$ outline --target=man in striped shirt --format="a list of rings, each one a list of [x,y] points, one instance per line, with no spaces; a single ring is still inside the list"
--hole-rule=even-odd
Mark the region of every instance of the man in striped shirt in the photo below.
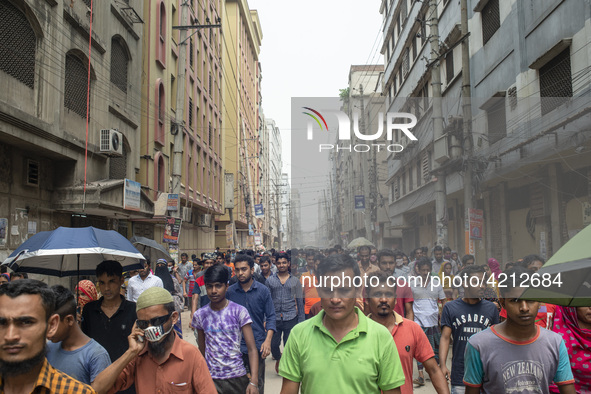
[[[290,263],[288,253],[276,253],[276,259],[277,273],[271,275],[267,280],[266,284],[271,293],[271,297],[274,303],[276,319],[276,330],[273,334],[271,345],[271,350],[273,357],[276,361],[276,372],[278,369],[279,361],[281,357],[280,345],[282,336],[284,345],[287,341],[292,328],[298,323],[305,320],[305,310],[302,286],[297,277],[291,275],[289,271]]]
[[[0,329],[3,333],[0,337],[0,392],[20,392],[66,394],[91,394],[96,392],[90,387],[55,369],[49,364],[45,356],[46,338],[55,335],[58,328],[59,316],[54,314],[55,300],[55,295],[45,283],[34,280],[27,279],[17,281],[0,286]]]

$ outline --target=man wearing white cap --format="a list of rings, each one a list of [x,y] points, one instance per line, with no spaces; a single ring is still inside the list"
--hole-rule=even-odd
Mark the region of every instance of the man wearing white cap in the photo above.
[[[153,287],[144,291],[137,300],[137,314],[138,318],[129,338],[129,349],[118,359],[95,378],[96,391],[113,393],[128,388],[134,383],[138,393],[187,391],[195,393],[216,394],[216,390],[204,358],[198,348],[177,337],[173,328],[180,315],[175,310],[173,298],[167,290],[159,287]]]

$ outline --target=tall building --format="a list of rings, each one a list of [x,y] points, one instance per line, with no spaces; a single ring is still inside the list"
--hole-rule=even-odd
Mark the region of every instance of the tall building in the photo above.
[[[134,233],[162,242],[166,216],[177,216],[183,219],[178,248],[183,252],[198,254],[213,250],[214,246],[213,218],[223,212],[221,186],[223,177],[222,170],[223,144],[222,139],[223,122],[221,114],[223,110],[222,91],[223,74],[221,65],[222,33],[218,27],[188,28],[186,42],[180,43],[180,31],[172,27],[182,25],[206,25],[219,23],[222,16],[220,0],[203,0],[187,2],[176,0],[157,0],[144,10],[144,49],[143,63],[140,167],[138,179],[146,187],[155,203],[154,218],[134,223]],[[178,133],[182,135],[182,144],[181,185],[174,185],[174,151]],[[177,210],[170,210],[169,195],[174,192],[179,192]],[[181,95],[183,110],[183,121],[177,121],[177,95]],[[185,67],[185,86],[177,86],[179,67]],[[181,21],[182,7],[187,7],[188,21]],[[184,51],[185,65],[178,64],[180,51]]]
[[[459,2],[437,2],[437,13],[430,10],[427,2],[399,1],[382,1],[381,11],[385,20],[383,52],[386,59],[384,87],[391,112],[413,112],[419,120],[413,131],[418,140],[413,142],[399,132],[394,135],[395,142],[405,146],[404,152],[389,155],[388,169],[390,234],[402,249],[408,251],[417,246],[433,246],[439,236],[435,222],[441,220],[447,228],[447,244],[461,253],[471,252],[479,264],[492,256],[504,263],[534,253],[548,257],[591,221],[591,190],[589,186],[591,147],[589,122],[591,75],[589,68],[588,6],[580,2],[539,3],[535,8],[523,2],[485,1],[468,0],[469,59],[462,59]],[[462,61],[469,61],[472,118],[466,121],[472,127],[465,130],[461,100]],[[434,134],[435,102],[432,75],[435,65],[440,67],[442,102],[443,135],[439,138]],[[435,211],[437,195],[443,195],[447,209],[439,214]],[[466,221],[465,203],[466,187],[474,209]],[[435,185],[438,179],[445,179],[444,193],[437,192]],[[432,54],[431,42],[438,36],[440,51]],[[467,169],[472,171],[470,182],[466,179]],[[431,31],[436,25],[439,31],[437,36]],[[468,149],[470,138],[473,142],[473,150]]]
[[[527,3],[490,0],[484,3],[469,0],[470,44],[470,62],[473,116],[474,162],[475,207],[484,210],[484,251],[480,256],[494,257],[501,261],[513,261],[533,252],[548,258],[573,236],[591,222],[591,132],[589,126],[591,105],[590,36],[588,32],[591,21],[588,4],[580,2],[541,3],[532,8]]]
[[[433,97],[432,74],[433,64],[429,63],[432,49],[430,40],[433,36],[434,18],[438,19],[440,50],[436,64],[440,67],[443,117],[446,129],[443,140],[448,141],[448,146],[453,146],[451,128],[457,123],[453,120],[462,114],[462,108],[459,104],[461,88],[461,48],[458,44],[459,37],[460,7],[459,2],[447,1],[437,2],[437,14],[429,10],[429,1],[421,2],[406,0],[384,1],[380,8],[385,24],[382,51],[385,60],[384,89],[387,112],[410,112],[418,118],[417,125],[411,130],[419,141],[413,141],[399,130],[394,131],[392,143],[399,144],[405,148],[401,152],[389,152],[387,177],[390,226],[384,231],[390,239],[392,247],[408,251],[417,246],[433,247],[437,238],[435,202],[437,177],[433,171],[441,165],[449,164],[444,170],[447,188],[447,210],[442,216],[448,227],[448,243],[453,249],[461,247],[463,240],[463,208],[459,197],[462,181],[461,172],[449,165],[451,153],[447,147],[440,149],[434,135],[433,118]]]
[[[57,0],[53,1],[3,0],[0,4],[0,78],[3,87],[0,91],[0,261],[35,232],[53,230],[59,226],[80,227],[92,225],[104,229],[115,229],[127,237],[131,235],[131,220],[152,217],[153,204],[149,195],[136,184],[126,184],[125,179],[140,181],[136,171],[140,168],[141,84],[143,28],[137,16],[143,14],[143,1],[130,5],[115,1],[94,1],[91,20],[90,1]],[[88,47],[92,20],[92,41]]]
[[[378,214],[378,210],[384,210],[380,206],[379,191],[386,192],[383,186],[378,186],[378,178],[372,175],[382,174],[382,184],[384,175],[387,170],[385,166],[385,149],[378,152],[374,149],[368,152],[357,152],[349,148],[357,144],[367,142],[354,137],[350,140],[335,140],[339,148],[332,156],[332,161],[334,180],[332,186],[336,189],[329,193],[336,195],[331,200],[335,205],[336,222],[334,228],[321,227],[320,231],[329,232],[322,235],[327,241],[346,242],[358,237],[366,237],[381,247],[383,242],[379,227],[388,221],[384,211]],[[377,113],[384,110],[384,100],[381,95],[382,89],[382,77],[384,70],[383,65],[351,65],[348,79],[348,88],[343,99],[343,112],[347,113],[350,119],[354,119],[353,113],[358,114],[360,132],[367,134],[375,133],[379,126]],[[356,200],[363,198],[365,206],[363,210],[355,209]],[[382,137],[379,141],[372,141],[378,143],[384,142]]]
[[[266,125],[269,135],[268,143],[269,161],[269,176],[268,180],[269,194],[269,218],[271,229],[271,238],[272,242],[269,244],[278,247],[282,246],[280,240],[280,232],[283,224],[280,213],[281,212],[282,168],[282,157],[281,153],[282,147],[282,143],[280,130],[273,119],[267,118]]]
[[[234,191],[235,206],[233,213],[238,238],[236,242],[239,247],[254,247],[254,237],[249,235],[249,226],[252,233],[260,230],[254,214],[254,205],[262,199],[257,188],[258,180],[259,140],[260,70],[258,58],[262,39],[262,31],[257,11],[249,9],[247,0],[227,0],[224,5],[222,21],[222,71],[224,75],[223,94],[224,110],[223,114],[224,134],[223,145],[224,153],[222,165],[225,173],[233,173],[235,182]],[[231,222],[227,211],[217,222],[216,246],[227,248],[224,227]]]

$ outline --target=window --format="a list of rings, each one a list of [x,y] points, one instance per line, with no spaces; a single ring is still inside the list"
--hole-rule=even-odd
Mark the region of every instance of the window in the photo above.
[[[570,52],[570,47],[568,47],[559,54],[539,69],[540,91],[540,96],[542,97],[541,110],[543,115],[551,111],[564,103],[573,95]]]
[[[417,42],[418,38],[415,36],[413,36],[412,39],[412,58],[413,60],[416,59],[417,55]]]
[[[82,61],[80,58],[70,53],[66,54],[65,75],[64,106],[73,112],[84,118],[86,117],[87,107],[87,98],[88,76],[87,66]]]
[[[193,68],[194,62],[194,48],[193,37],[191,37],[189,41],[189,63],[191,68]]]
[[[157,183],[156,185],[157,191],[165,192],[165,169],[164,160],[162,156],[160,155],[156,161],[156,179]]]
[[[454,69],[453,54],[453,50],[451,50],[446,56],[445,62],[446,64],[446,80],[447,84],[450,84],[454,77]]]
[[[155,137],[155,141],[159,142],[160,144],[164,144],[164,127],[166,110],[165,99],[165,93],[164,86],[159,78],[156,84],[156,106]]]
[[[506,113],[505,102],[504,97],[500,98],[495,98],[493,104],[487,109],[486,113],[487,117],[488,133],[488,140],[490,145],[494,144],[503,138],[507,135],[506,124]]]
[[[126,48],[122,44],[119,38],[113,37],[111,44],[111,58],[110,81],[123,92],[127,93],[128,66],[129,60]]]
[[[402,177],[402,196],[406,195],[406,173],[403,173]]]
[[[426,151],[425,150],[422,154],[422,158],[421,167],[422,177],[425,182],[429,181],[431,177],[430,173],[431,169],[431,156],[430,152]]]
[[[109,160],[109,179],[122,179],[126,178],[127,160],[127,152],[125,148],[123,148],[123,155],[120,157],[111,157]]]
[[[189,97],[188,119],[188,121],[190,129],[193,129],[194,127],[194,117],[193,119],[194,106],[193,101],[191,97]]]
[[[26,185],[31,186],[39,186],[39,162],[34,160],[27,159],[26,162],[27,168],[26,179],[25,181]]]
[[[409,49],[407,46],[404,50],[403,55],[402,64],[403,76],[406,77],[409,72],[410,68]]]
[[[499,0],[490,0],[483,8],[481,12],[482,19],[483,41],[484,46],[492,37],[495,33],[500,27]]]
[[[417,184],[417,188],[421,186],[422,182],[421,165],[421,161],[419,158],[416,163],[416,172]]]
[[[167,29],[166,22],[166,11],[164,2],[161,0],[158,8],[157,9],[157,31],[159,32],[159,36],[156,40],[156,60],[160,63],[161,67],[164,67],[166,63],[166,33]]]
[[[406,21],[407,17],[407,0],[401,0],[401,10],[400,12],[401,16],[401,20],[403,24]]]
[[[32,89],[34,85],[35,63],[36,37],[27,19],[24,14],[9,2],[4,1],[0,3],[0,69]]]
[[[211,122],[209,122],[208,131],[208,144],[211,148],[212,144],[212,127]]]

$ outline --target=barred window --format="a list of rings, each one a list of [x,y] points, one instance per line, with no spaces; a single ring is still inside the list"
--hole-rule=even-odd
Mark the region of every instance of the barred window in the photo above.
[[[492,37],[495,33],[500,27],[499,0],[490,0],[484,7],[481,12],[482,18],[483,42],[484,46]]]
[[[36,37],[27,19],[24,14],[9,2],[5,1],[0,2],[0,69],[32,89],[34,85]]]
[[[120,157],[111,157],[109,160],[109,179],[122,179],[126,178],[127,160],[127,152],[125,148],[123,148],[123,155]]]
[[[88,72],[87,67],[79,57],[69,53],[66,55],[65,72],[64,107],[85,118],[87,110],[87,100]]]
[[[128,67],[129,59],[126,49],[118,38],[113,38],[111,48],[111,60],[110,81],[121,90],[127,94]]]
[[[407,46],[404,50],[403,55],[402,64],[403,76],[406,77],[409,72],[410,68],[409,49]]]
[[[212,145],[212,127],[211,122],[209,122],[208,133],[208,143],[211,148]]]
[[[570,47],[568,47],[551,60],[539,70],[540,94],[542,98],[541,109],[543,115],[551,111],[564,103],[573,95],[570,51]]]
[[[162,156],[159,156],[159,157],[156,163],[156,176],[157,184],[156,186],[158,191],[165,191],[165,169],[164,160]]]

